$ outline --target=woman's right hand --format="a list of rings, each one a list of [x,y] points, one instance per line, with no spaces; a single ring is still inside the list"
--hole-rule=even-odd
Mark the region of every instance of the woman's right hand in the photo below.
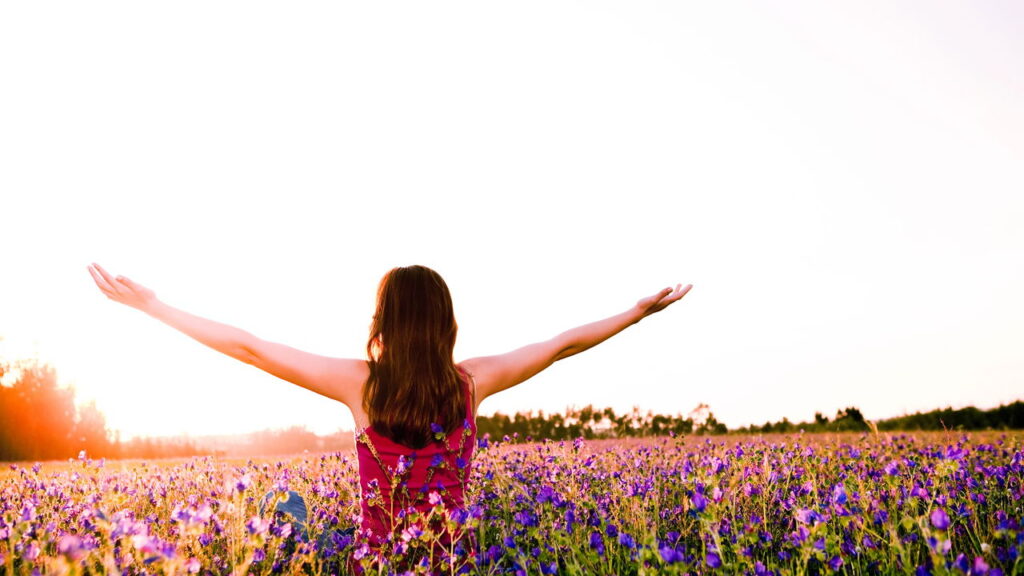
[[[101,292],[110,299],[127,306],[146,312],[158,301],[153,290],[134,282],[127,278],[122,276],[115,277],[94,262],[88,268],[89,272]]]

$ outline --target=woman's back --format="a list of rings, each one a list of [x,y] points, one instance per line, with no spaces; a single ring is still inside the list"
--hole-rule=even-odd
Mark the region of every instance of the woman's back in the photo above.
[[[398,528],[402,528],[417,512],[426,517],[436,505],[441,504],[450,511],[464,506],[464,489],[469,476],[471,459],[476,442],[472,378],[462,370],[462,383],[466,398],[463,422],[447,434],[439,424],[433,428],[434,441],[419,449],[413,449],[398,443],[377,432],[371,424],[356,433],[356,444],[361,492],[360,499],[362,514],[361,529],[372,544],[379,545]]]

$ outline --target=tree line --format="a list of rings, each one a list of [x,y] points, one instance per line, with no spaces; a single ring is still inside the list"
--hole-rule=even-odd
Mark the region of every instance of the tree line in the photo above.
[[[565,413],[519,412],[511,416],[500,413],[489,416],[477,416],[479,434],[489,434],[491,438],[514,437],[533,439],[567,440],[578,438],[622,438],[685,434],[701,435],[716,434],[751,434],[807,432],[932,431],[952,430],[963,431],[1024,429],[1024,402],[1018,401],[987,410],[970,407],[958,409],[946,408],[869,422],[857,407],[841,408],[831,419],[818,411],[811,422],[791,422],[786,418],[773,422],[730,429],[718,421],[705,405],[701,405],[687,417],[656,414],[635,409],[620,416],[612,408],[596,409],[590,406],[580,409],[569,409]]]
[[[732,431],[738,433],[786,433],[799,431],[812,432],[877,431],[935,431],[950,430],[963,431],[1024,429],[1024,402],[1017,401],[988,410],[983,410],[973,407],[954,409],[950,407],[874,421],[867,421],[857,407],[849,407],[838,411],[831,419],[818,412],[813,421],[794,423],[785,418],[779,421],[739,428]]]
[[[564,412],[547,414],[542,411],[518,412],[510,416],[499,412],[491,416],[477,416],[478,434],[498,438],[506,436],[533,439],[569,440],[581,437],[587,439],[647,437],[653,436],[701,434],[722,434],[727,432],[727,427],[718,421],[710,411],[685,417],[680,414],[672,415],[657,414],[634,407],[632,411],[620,414],[611,408],[597,408],[590,405],[582,408],[568,408]]]
[[[60,387],[54,366],[34,360],[5,361],[0,358],[0,461],[37,461],[72,458],[80,456],[91,458],[156,458],[204,455],[208,453],[187,440],[139,438],[123,442],[107,428],[105,417],[93,402],[77,407],[74,387]]]
[[[50,365],[34,361],[21,361],[10,363],[0,362],[0,408],[0,460],[45,460],[66,458],[77,454],[82,450],[99,453],[110,451],[110,441],[105,418],[92,402],[78,409],[75,404],[73,388],[58,387],[56,370]]]
[[[305,451],[334,451],[352,449],[352,433],[342,432],[329,436],[319,436],[301,427],[205,440],[189,438],[140,438],[124,441],[107,429],[105,417],[94,403],[76,406],[74,389],[58,386],[56,370],[50,365],[34,360],[7,362],[0,358],[0,461],[31,461],[73,458],[84,452],[89,458],[154,458],[208,455],[250,456],[262,454],[287,454]],[[1024,402],[1019,401],[988,410],[971,407],[959,409],[948,408],[868,422],[857,407],[846,407],[831,418],[817,412],[813,421],[794,423],[786,419],[729,430],[703,403],[686,416],[657,414],[635,408],[621,415],[611,408],[570,408],[561,413],[523,412],[507,415],[501,413],[477,418],[478,433],[496,439],[506,436],[537,440],[548,439],[556,440],[647,437],[651,436],[744,433],[835,432],[856,431],[1024,429]]]
[[[299,426],[281,430],[267,430],[231,436],[199,438],[134,438],[123,441],[108,429],[104,415],[93,403],[76,406],[74,388],[58,386],[57,371],[50,365],[34,360],[7,362],[0,359],[0,461],[41,461],[83,457],[93,459],[137,459],[174,458],[211,455],[239,457],[347,450],[353,446],[352,432],[340,432],[327,436],[319,436]]]

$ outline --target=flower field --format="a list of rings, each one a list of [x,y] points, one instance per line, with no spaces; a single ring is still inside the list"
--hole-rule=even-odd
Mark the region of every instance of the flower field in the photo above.
[[[12,465],[0,473],[0,572],[7,574],[346,574],[353,566],[369,574],[442,572],[480,574],[982,574],[1024,574],[1023,451],[1020,435],[884,435],[737,437],[546,443],[483,442],[473,462],[468,511],[445,511],[440,504],[425,518],[412,518],[382,556],[375,555],[350,530],[360,509],[354,495],[358,485],[353,454],[308,455],[292,459],[238,462],[210,458],[159,462],[76,462]],[[291,489],[303,494],[309,509],[308,530],[258,516],[260,499],[269,491],[281,499]],[[430,528],[469,533],[469,537],[444,540]]]

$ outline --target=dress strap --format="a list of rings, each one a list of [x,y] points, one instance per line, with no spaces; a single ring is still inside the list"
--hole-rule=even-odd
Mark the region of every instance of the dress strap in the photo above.
[[[463,372],[469,379],[471,386],[470,385],[471,401],[471,414],[475,420],[476,414],[476,384],[475,379],[472,373],[463,367],[459,365],[459,370]]]

